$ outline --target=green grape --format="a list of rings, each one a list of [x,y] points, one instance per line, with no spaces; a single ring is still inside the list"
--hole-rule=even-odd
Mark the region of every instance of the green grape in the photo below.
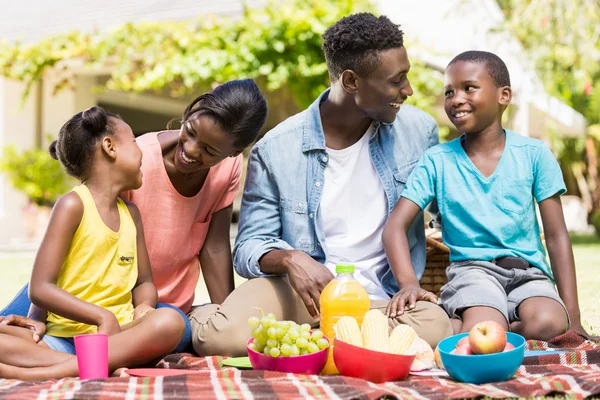
[[[268,318],[274,320],[276,320],[276,316],[272,313],[270,313],[265,316]]]
[[[292,348],[290,344],[283,343],[280,348],[281,354],[281,355],[286,356],[290,356],[292,351]]]
[[[300,355],[304,355],[309,354],[308,350],[304,348],[300,350]]]
[[[311,339],[311,335],[309,331],[301,331],[300,333],[300,337],[309,340]]]
[[[267,317],[263,317],[260,319],[260,323],[263,327],[268,328],[268,326],[271,320]]]
[[[316,341],[317,346],[321,349],[324,349],[328,347],[329,345],[329,343],[325,338],[321,338]]]
[[[300,354],[300,350],[298,346],[295,344],[293,344],[289,347],[291,347],[291,354],[292,356],[296,356]]]
[[[286,344],[290,345],[294,343],[294,342],[289,335],[289,334],[286,333],[280,341],[285,344]]]
[[[300,328],[301,331],[307,331],[307,332],[311,330],[311,328],[310,324],[306,323],[305,323],[301,325]]]
[[[315,329],[317,330],[312,331],[311,339],[316,342],[316,341],[324,336],[323,332],[319,329]]]
[[[265,347],[265,345],[261,343],[255,342],[253,343],[254,347],[254,350],[257,352],[262,353]]]
[[[272,327],[271,327],[267,330],[267,334],[268,338],[272,339],[276,339],[277,335],[277,331],[276,328]]]
[[[269,346],[265,346],[263,350],[263,354],[267,355],[268,357],[270,354],[271,348]]]
[[[307,349],[310,354],[315,353],[319,351],[320,350],[318,346],[318,345],[313,342],[309,342],[307,346]]]
[[[294,341],[296,341],[300,336],[300,332],[298,329],[294,328],[293,328],[288,331],[288,333],[289,337]]]
[[[275,347],[274,347],[270,349],[270,356],[275,358],[279,357],[281,353],[279,348]]]
[[[274,339],[268,339],[266,343],[267,346],[272,348],[277,347],[278,347],[278,341]]]
[[[257,327],[260,322],[260,321],[257,317],[253,316],[248,319],[248,323],[250,326]]]
[[[254,351],[258,351],[256,349],[256,347],[254,343],[250,343],[248,346],[249,349]]]
[[[279,327],[276,330],[276,337],[279,341],[280,340],[287,334],[287,329],[286,329]]]
[[[306,348],[308,344],[308,340],[304,338],[298,338],[296,341],[296,345],[301,349],[302,349]]]

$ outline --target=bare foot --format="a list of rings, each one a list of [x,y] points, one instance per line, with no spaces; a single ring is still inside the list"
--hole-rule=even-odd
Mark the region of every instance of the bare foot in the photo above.
[[[129,377],[130,375],[126,372],[128,368],[124,367],[123,368],[119,368],[114,371],[111,375],[111,377]]]

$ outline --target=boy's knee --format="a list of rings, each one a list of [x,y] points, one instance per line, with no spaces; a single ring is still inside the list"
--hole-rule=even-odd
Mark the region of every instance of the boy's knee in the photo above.
[[[568,328],[568,322],[565,315],[557,315],[547,311],[539,310],[539,311],[529,316],[526,320],[522,320],[523,328],[522,330],[526,339],[539,340],[544,340],[546,341],[551,339],[566,332]]]
[[[418,335],[426,341],[434,348],[439,341],[453,334],[452,326],[449,318],[445,311],[439,306],[430,302],[422,301],[418,301],[415,308],[411,311],[407,312],[400,316],[395,318],[392,322],[393,326],[399,323],[409,324],[415,330]]]
[[[220,355],[236,357],[247,355],[246,342],[251,336],[252,329],[245,320],[240,320],[236,318],[229,318],[219,311],[219,305],[209,305],[198,307],[189,314],[192,331],[192,342],[194,350],[200,356]]]

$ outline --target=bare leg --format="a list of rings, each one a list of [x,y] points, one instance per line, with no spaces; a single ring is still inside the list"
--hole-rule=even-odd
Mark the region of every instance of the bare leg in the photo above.
[[[542,340],[548,340],[566,332],[568,328],[568,317],[562,305],[554,299],[546,297],[532,297],[525,300],[519,305],[517,310],[520,320],[510,324],[511,330],[522,335],[527,339]]]
[[[456,334],[461,332],[461,328],[463,323],[463,321],[457,318],[452,318],[450,321],[453,329],[453,333]]]
[[[9,365],[28,368],[35,367],[45,367],[69,360],[73,355],[49,349],[45,343],[41,342],[36,344],[31,337],[27,339],[20,337],[4,334],[0,334],[0,362]]]
[[[460,332],[469,332],[473,326],[480,322],[491,320],[497,322],[507,330],[508,330],[508,323],[504,315],[499,311],[491,307],[479,306],[475,307],[466,308],[462,313],[462,324],[460,328]]]
[[[109,337],[109,368],[111,372],[121,367],[129,367],[142,365],[168,353],[176,347],[183,335],[185,327],[184,322],[177,311],[167,308],[162,308],[148,314],[136,325],[115,335]],[[65,361],[48,367],[22,368],[0,364],[0,377],[24,380],[40,380],[79,376],[76,356],[68,355],[70,358]]]

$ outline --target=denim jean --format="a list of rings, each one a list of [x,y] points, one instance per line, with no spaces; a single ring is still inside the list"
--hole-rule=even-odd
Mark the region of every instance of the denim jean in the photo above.
[[[11,314],[23,316],[27,316],[31,305],[28,295],[28,284],[26,284],[18,293],[12,301],[0,312],[0,316],[6,316]],[[186,314],[178,308],[169,304],[163,303],[158,303],[156,308],[171,308],[179,312],[185,322],[186,326],[184,335],[178,346],[172,351],[175,353],[187,351],[191,351],[191,327],[190,322]]]

